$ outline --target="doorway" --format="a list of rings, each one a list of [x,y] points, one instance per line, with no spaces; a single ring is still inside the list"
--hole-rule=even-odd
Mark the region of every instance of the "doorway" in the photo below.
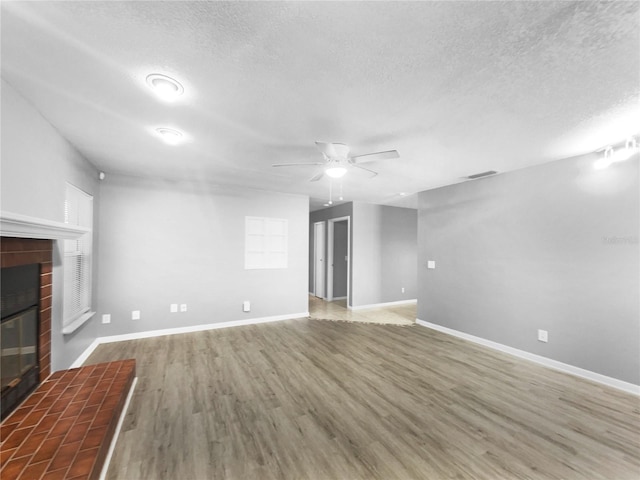
[[[347,307],[349,306],[350,280],[350,217],[348,216],[328,220],[328,225],[327,286],[327,300],[332,301],[345,298]]]

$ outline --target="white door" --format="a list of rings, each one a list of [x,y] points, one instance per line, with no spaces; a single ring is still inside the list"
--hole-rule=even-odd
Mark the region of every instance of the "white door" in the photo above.
[[[326,273],[325,248],[325,222],[316,222],[314,225],[314,294],[316,297],[323,298],[325,297],[325,277]]]

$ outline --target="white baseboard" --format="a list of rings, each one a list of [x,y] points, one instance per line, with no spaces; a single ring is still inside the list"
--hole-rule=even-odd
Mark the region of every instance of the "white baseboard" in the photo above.
[[[332,301],[341,300],[343,300],[347,298],[346,296],[342,296],[340,297],[333,297]]]
[[[99,338],[96,338],[75,361],[71,364],[69,368],[78,368],[82,366],[87,359],[100,344]]]
[[[397,305],[417,303],[417,299],[408,299],[410,300],[405,300],[389,302],[374,304],[363,305],[357,306],[347,306],[351,310],[360,310],[373,308],[386,307]]]
[[[133,395],[134,390],[137,384],[138,379],[139,378],[135,377],[130,388],[117,424],[104,464],[99,477],[100,480],[105,480],[108,469],[113,453],[119,435],[130,403]]]
[[[101,337],[96,338],[93,342],[73,363],[69,368],[74,368],[81,367],[98,345],[102,344],[161,336],[225,328],[243,326],[309,317],[309,311],[300,313],[256,318],[190,326],[172,328],[140,332]]]
[[[416,323],[422,326],[447,334],[473,342],[490,348],[508,354],[537,363],[546,367],[599,383],[629,393],[640,396],[640,386],[600,374],[571,365],[518,349],[452,329],[418,319],[417,318]]]

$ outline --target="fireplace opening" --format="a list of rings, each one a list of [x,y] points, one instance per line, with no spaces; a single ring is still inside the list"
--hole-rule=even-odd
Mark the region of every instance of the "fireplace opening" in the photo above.
[[[38,346],[39,330],[40,264],[30,264],[15,267],[3,268],[0,273],[0,311],[1,323],[0,327],[1,419],[5,418],[39,385],[39,363]]]

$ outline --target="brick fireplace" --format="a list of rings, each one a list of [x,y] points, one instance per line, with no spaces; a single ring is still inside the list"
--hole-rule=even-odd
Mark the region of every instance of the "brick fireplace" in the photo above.
[[[2,282],[3,355],[12,372],[16,364],[32,373],[31,377],[41,382],[12,413],[8,413],[0,423],[0,478],[70,478],[81,480],[103,477],[106,473],[105,461],[116,432],[118,420],[122,421],[135,384],[135,359],[56,371],[51,375],[52,289],[54,241],[73,240],[81,237],[89,229],[0,210],[0,266],[5,269]],[[39,369],[31,368],[36,356],[39,360]],[[16,338],[21,339],[16,348],[13,343]],[[33,326],[37,320],[37,334]],[[21,341],[28,336],[28,342]]]
[[[46,239],[37,239],[2,237],[0,241],[0,264],[1,268],[15,267],[35,264],[39,266],[38,336],[37,349],[37,355],[39,367],[39,382],[43,381],[51,374],[51,322],[52,292],[52,255],[53,241]]]

